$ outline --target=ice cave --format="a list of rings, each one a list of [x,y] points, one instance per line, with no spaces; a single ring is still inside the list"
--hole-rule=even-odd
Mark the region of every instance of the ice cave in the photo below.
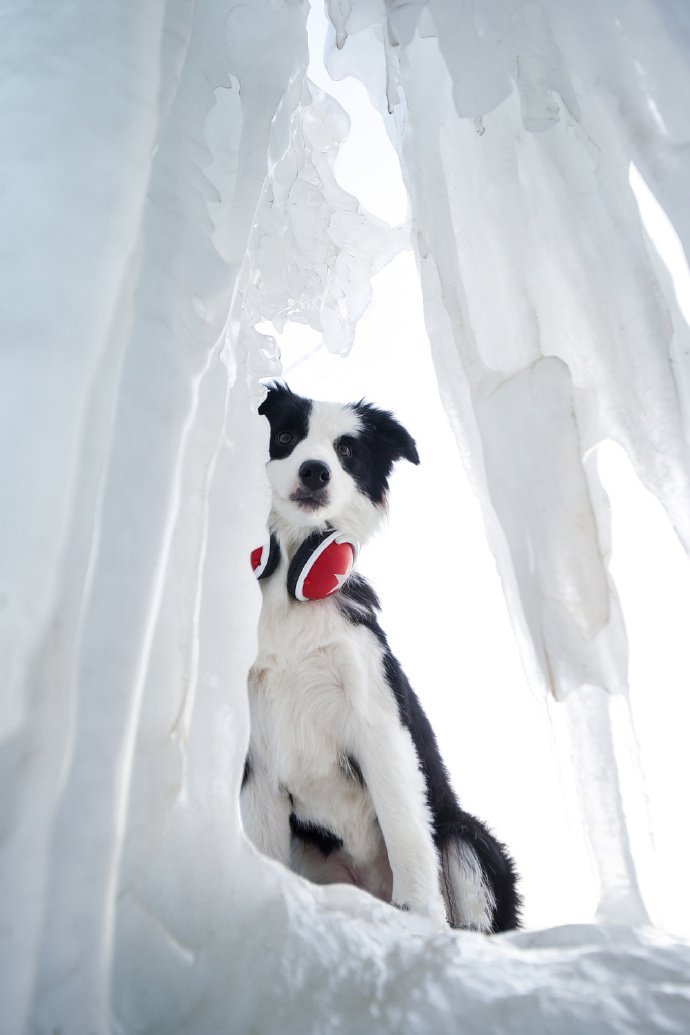
[[[690,6],[673,0],[327,0],[149,0],[145,3],[22,0],[0,10],[2,429],[1,641],[0,1028],[4,1035],[231,1035],[243,1033],[685,1033],[690,1031],[690,914],[687,822],[690,547]],[[512,846],[521,872],[526,925],[504,936],[438,930],[349,886],[316,887],[255,852],[242,833],[237,797],[248,738],[246,675],[255,653],[260,594],[247,557],[265,535],[267,426],[256,409],[272,376],[318,398],[368,397],[401,413],[419,437],[422,466],[395,476],[389,531],[363,560],[382,591],[390,634],[438,731],[460,792]],[[429,512],[418,501],[434,497],[434,529],[449,547],[443,568],[429,563]],[[435,608],[437,643],[419,634],[419,615]]]

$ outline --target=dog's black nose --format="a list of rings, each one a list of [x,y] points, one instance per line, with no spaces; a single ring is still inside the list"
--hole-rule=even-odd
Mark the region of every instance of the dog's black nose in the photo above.
[[[299,476],[301,481],[309,490],[314,491],[322,489],[328,484],[331,474],[329,467],[325,463],[315,460],[311,460],[303,463],[299,469]]]

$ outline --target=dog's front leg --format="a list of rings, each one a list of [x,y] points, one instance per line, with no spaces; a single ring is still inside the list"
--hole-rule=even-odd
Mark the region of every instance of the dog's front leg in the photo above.
[[[446,927],[447,921],[440,885],[439,861],[433,839],[431,818],[427,802],[426,784],[409,730],[401,722],[394,697],[378,664],[368,665],[353,652],[342,651],[340,668],[351,704],[354,724],[351,746],[352,752],[361,769],[383,836],[393,877],[392,902],[400,908],[428,916],[438,926]]]
[[[259,761],[252,760],[247,769],[247,774],[240,796],[240,809],[245,832],[256,848],[264,854],[288,866],[290,862],[290,832],[289,819],[290,807],[287,793],[272,784],[266,767]]]
[[[439,880],[439,862],[433,839],[424,780],[419,768],[419,761],[409,731],[395,718],[368,724],[361,743],[363,748],[359,760],[364,779],[370,793],[385,843],[393,877],[392,901],[396,906],[429,916],[438,926],[446,926],[447,920]]]

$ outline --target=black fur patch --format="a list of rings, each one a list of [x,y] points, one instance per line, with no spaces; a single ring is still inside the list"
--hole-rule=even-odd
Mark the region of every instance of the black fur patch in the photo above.
[[[268,418],[271,428],[269,448],[270,460],[283,459],[290,455],[299,442],[307,436],[312,406],[312,401],[293,393],[286,385],[276,382],[268,386],[268,395],[257,411]],[[280,443],[279,437],[290,433],[293,438],[287,443]]]
[[[360,418],[362,430],[359,434],[343,436],[337,443],[349,448],[349,455],[343,455],[337,450],[340,464],[353,478],[361,491],[377,504],[383,503],[388,490],[388,481],[393,465],[397,460],[406,459],[415,464],[419,464],[419,457],[414,440],[402,425],[389,413],[361,400],[360,402],[349,406]]]
[[[340,767],[343,774],[348,780],[363,788],[365,787],[365,783],[361,769],[358,763],[354,757],[350,755],[343,755],[340,760]]]
[[[374,630],[371,626],[377,626],[377,614],[380,610],[380,602],[376,593],[368,582],[355,571],[344,584],[337,597],[338,606],[342,613],[355,625],[363,624]]]
[[[299,819],[295,813],[291,813],[289,819],[291,833],[299,839],[317,848],[326,859],[334,851],[343,847],[343,841],[331,831],[321,825]]]
[[[401,721],[410,732],[425,779],[428,805],[432,816],[434,841],[439,852],[452,839],[461,839],[475,850],[486,884],[491,888],[495,901],[492,928],[494,933],[519,927],[521,901],[516,889],[516,873],[513,861],[506,849],[480,820],[462,809],[454,792],[431,725],[401,666],[391,651],[385,634],[378,622],[379,600],[371,586],[360,575],[355,575],[341,588],[337,603],[344,616],[355,625],[363,625],[376,637],[383,649],[383,661],[386,679],[395,697]]]

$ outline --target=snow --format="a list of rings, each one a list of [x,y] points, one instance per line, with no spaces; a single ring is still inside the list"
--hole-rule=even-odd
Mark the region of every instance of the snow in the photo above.
[[[263,536],[268,496],[262,470],[267,430],[255,413],[261,378],[280,369],[264,320],[306,323],[338,354],[347,351],[369,299],[369,280],[408,240],[399,204],[370,215],[334,174],[347,120],[322,88],[307,82],[306,6],[297,0],[123,5],[76,0],[65,7],[10,6],[2,15],[2,245],[1,481],[10,500],[0,547],[4,703],[1,716],[0,979],[4,1031],[22,1032],[448,1031],[685,1032],[690,1018],[688,945],[647,926],[635,865],[634,796],[625,770],[625,640],[609,558],[609,522],[599,469],[583,461],[603,438],[618,442],[688,544],[687,331],[665,262],[644,230],[628,178],[632,161],[687,249],[688,23],[678,4],[487,4],[331,2],[339,40],[328,67],[363,78],[394,144],[411,198],[412,233],[441,395],[474,484],[532,678],[562,704],[602,890],[601,921],[493,938],[431,930],[350,888],[310,888],[251,850],[240,832],[237,796],[248,732],[244,677],[254,655],[259,596],[246,557]],[[666,855],[679,844],[668,822]]]

